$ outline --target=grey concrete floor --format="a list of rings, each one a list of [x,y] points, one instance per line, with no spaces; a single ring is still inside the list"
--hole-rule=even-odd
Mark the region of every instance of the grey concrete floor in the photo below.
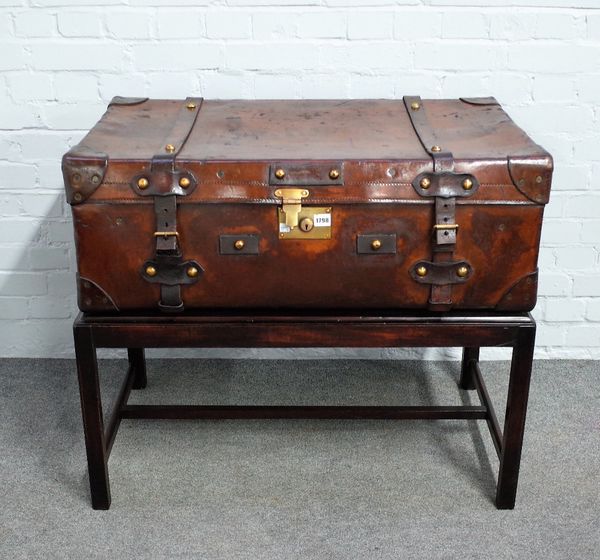
[[[26,360],[0,359],[0,502],[0,558],[74,558],[329,559],[495,558],[600,559],[600,363],[580,361],[541,361],[535,362],[516,510],[499,512],[493,505],[497,460],[484,422],[453,421],[123,421],[109,462],[113,503],[109,512],[91,510],[74,362],[70,360]],[[150,360],[148,389],[133,393],[131,402],[294,404],[463,404],[477,396],[456,390],[459,363],[344,360],[297,361],[223,360]],[[501,418],[508,370],[507,362],[487,362],[481,366]],[[105,360],[99,365],[108,401],[124,371],[125,361]]]

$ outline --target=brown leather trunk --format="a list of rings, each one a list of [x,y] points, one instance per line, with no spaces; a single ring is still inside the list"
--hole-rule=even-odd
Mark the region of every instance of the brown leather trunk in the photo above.
[[[543,210],[549,196],[553,158],[517,127],[494,99],[426,100],[409,96],[403,100],[287,101],[205,101],[195,97],[182,101],[115,98],[96,127],[62,159],[68,201],[72,206],[77,251],[79,307],[84,311],[152,310],[177,311],[204,308],[421,308],[441,311],[485,309],[527,311],[536,303],[538,253]]]

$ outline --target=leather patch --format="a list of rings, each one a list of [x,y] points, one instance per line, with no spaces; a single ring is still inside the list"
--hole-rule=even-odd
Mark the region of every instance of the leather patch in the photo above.
[[[553,167],[552,156],[548,155],[535,157],[519,157],[509,156],[508,161],[508,169],[513,183],[518,190],[531,201],[541,204],[545,204],[549,201],[550,189]]]
[[[164,284],[168,286],[173,286],[183,284],[192,284],[197,283],[204,269],[194,260],[182,261],[180,256],[176,255],[164,255],[154,260],[149,260],[144,263],[141,272],[142,277],[150,283]],[[191,270],[195,268],[195,274],[190,275]],[[154,274],[148,274],[151,269]]]
[[[129,106],[141,104],[145,102],[150,98],[146,97],[134,97],[114,96],[110,102],[108,108],[114,105],[121,106]]]
[[[278,162],[271,164],[269,172],[269,184],[281,186],[311,186],[344,185],[344,176],[343,163],[338,161],[330,162]]]
[[[458,99],[463,102],[472,105],[484,106],[495,105],[499,105],[499,102],[495,98],[490,96],[491,97],[478,97],[470,98],[462,97]]]
[[[223,255],[259,255],[259,236],[246,234],[241,234],[239,235],[219,235],[219,252]]]
[[[78,307],[83,311],[91,311],[110,310],[119,311],[118,307],[110,296],[98,284],[87,278],[82,277],[77,273],[78,297]]]
[[[444,198],[459,197],[468,197],[473,195],[479,188],[479,183],[473,175],[467,174],[459,174],[450,172],[434,173],[426,172],[418,175],[411,183],[418,194],[424,197],[440,197]]]
[[[101,152],[97,152],[81,144],[74,147],[62,157],[62,169],[65,187],[67,202],[72,205],[77,205],[87,200],[100,185],[104,178],[108,164],[108,154]]]
[[[538,269],[521,278],[506,291],[496,306],[496,310],[507,311],[531,311],[536,305],[538,281]]]
[[[467,261],[439,262],[434,262],[422,260],[415,263],[409,270],[411,277],[420,284],[437,285],[462,284],[469,280],[473,274],[473,269]]]
[[[177,168],[171,171],[167,171],[162,169],[155,170],[145,174],[140,174],[134,177],[130,185],[136,194],[143,196],[168,196],[172,195],[185,196],[194,191],[198,184],[197,180],[191,172]]]
[[[379,254],[396,254],[397,250],[396,234],[359,234],[357,237],[357,253],[374,255]]]

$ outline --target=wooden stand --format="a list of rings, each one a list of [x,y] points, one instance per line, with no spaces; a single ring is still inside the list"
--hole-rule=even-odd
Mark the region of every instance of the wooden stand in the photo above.
[[[394,313],[298,313],[282,315],[270,313],[205,312],[173,316],[157,315],[101,316],[79,315],[74,324],[74,336],[92,502],[93,509],[108,509],[110,505],[108,459],[121,419],[262,419],[266,418],[345,419],[465,419],[486,421],[500,460],[495,506],[501,509],[512,509],[515,503],[535,338],[535,322],[529,314],[457,313],[436,314],[415,312],[398,315]],[[130,390],[144,388],[147,384],[144,349],[161,347],[286,347],[362,347],[369,348],[392,347],[464,347],[459,385],[463,390],[477,389],[481,406],[172,406],[128,405]],[[506,346],[513,347],[504,430],[500,428],[479,368],[479,347]],[[107,424],[103,421],[96,352],[99,347],[128,349],[129,369]]]

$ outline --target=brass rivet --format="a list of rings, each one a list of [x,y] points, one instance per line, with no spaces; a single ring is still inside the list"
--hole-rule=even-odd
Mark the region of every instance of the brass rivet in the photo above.
[[[187,268],[186,273],[188,277],[193,278],[197,277],[198,275],[198,270],[196,267],[192,266],[191,266]]]
[[[416,102],[412,102],[411,105],[411,109],[414,110],[419,110],[420,108],[420,103]]]
[[[469,271],[467,267],[465,266],[460,266],[457,270],[457,276],[461,278],[465,278],[467,276]]]
[[[196,104],[192,102],[191,102],[186,105],[186,108],[190,110],[194,110],[196,108]]]
[[[147,178],[143,177],[139,179],[138,178],[137,184],[139,189],[145,189],[149,186],[149,182]]]
[[[538,175],[535,179],[536,183],[540,184],[541,183],[543,179],[542,176]]]
[[[308,196],[309,192],[308,190],[303,190],[301,193],[302,196],[304,197]]]
[[[430,179],[426,177],[425,177],[421,179],[420,184],[421,188],[426,189],[427,189],[430,187],[431,183]]]
[[[157,271],[155,267],[150,265],[146,267],[145,272],[148,276],[153,277],[157,274]]]
[[[381,241],[378,239],[374,239],[371,244],[371,248],[376,251],[380,249],[382,244],[381,245]]]
[[[435,145],[431,147],[431,151],[437,153],[442,151],[442,148],[440,146],[436,145]]]
[[[72,181],[75,183],[79,183],[81,180],[81,175],[78,173],[76,173],[72,175]]]
[[[234,246],[236,250],[241,250],[245,247],[245,243],[244,240],[240,239],[239,239],[235,241]]]
[[[179,184],[181,187],[185,189],[189,187],[191,183],[190,179],[186,177],[181,177],[179,180]]]
[[[286,174],[284,169],[280,168],[278,168],[274,173],[276,178],[281,180],[282,179],[284,178]]]
[[[335,180],[339,178],[340,174],[339,170],[337,169],[331,169],[329,173],[329,175],[330,179]]]
[[[276,197],[281,197],[282,193],[281,194],[281,190],[277,189],[274,193]]]
[[[91,182],[96,185],[100,183],[100,176],[95,174],[91,177]]]
[[[165,147],[165,151],[168,153],[174,153],[175,151],[175,146],[171,144],[167,144]]]
[[[82,193],[76,192],[73,196],[73,200],[76,202],[81,202],[83,198],[81,194]]]
[[[470,190],[473,186],[473,181],[468,178],[467,178],[463,181],[462,185],[464,190]]]
[[[427,268],[424,266],[419,266],[416,270],[417,275],[421,277],[423,277],[427,275]]]

